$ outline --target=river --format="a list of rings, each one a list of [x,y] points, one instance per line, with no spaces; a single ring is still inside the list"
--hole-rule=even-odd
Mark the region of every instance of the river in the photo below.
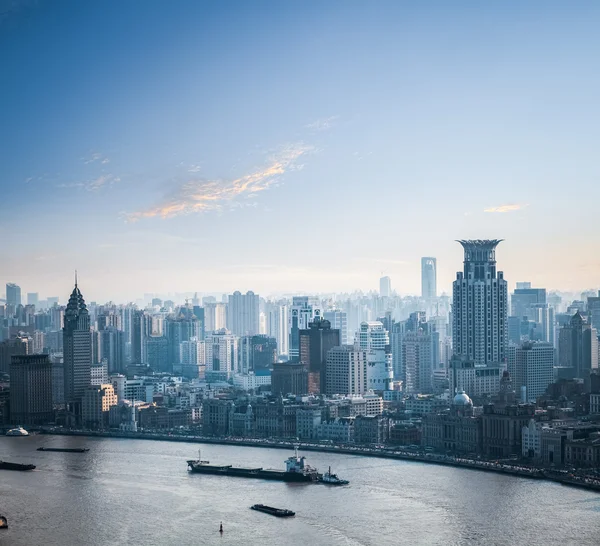
[[[320,484],[293,484],[187,473],[186,459],[197,458],[198,444],[122,439],[35,435],[23,438],[0,437],[0,460],[36,464],[35,472],[0,471],[0,513],[9,518],[9,530],[0,531],[1,545],[178,545],[358,545],[453,545],[472,544],[501,545],[600,544],[600,494],[547,482],[422,463],[313,452],[306,453],[309,463],[323,471],[329,466],[351,485],[337,488]],[[202,457],[216,463],[283,468],[288,452],[276,449],[213,445],[203,447]],[[295,510],[296,518],[280,519],[248,509],[254,502]],[[90,452],[82,454],[35,451],[39,447],[90,447]],[[225,529],[222,536],[217,532],[221,520]]]

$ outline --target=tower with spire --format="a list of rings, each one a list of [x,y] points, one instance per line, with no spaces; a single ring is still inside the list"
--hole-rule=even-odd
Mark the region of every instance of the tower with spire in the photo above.
[[[64,316],[63,341],[64,365],[64,389],[66,402],[70,404],[76,404],[80,402],[86,389],[91,383],[92,344],[90,328],[90,320],[89,313],[77,281],[77,272],[75,272],[75,285],[68,302]]]

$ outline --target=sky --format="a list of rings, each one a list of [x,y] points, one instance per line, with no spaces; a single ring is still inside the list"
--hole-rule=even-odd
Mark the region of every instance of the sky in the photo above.
[[[86,300],[132,301],[145,293],[254,291],[260,294],[335,292],[377,289],[380,274],[390,275],[393,288],[402,294],[420,293],[420,257],[438,258],[438,288],[447,292],[463,261],[458,239],[502,238],[496,257],[511,287],[520,280],[550,289],[581,290],[600,286],[599,176],[600,90],[600,3],[593,1],[337,1],[232,1],[0,0],[0,251],[0,283],[15,282],[25,291],[64,297],[71,291],[75,268]]]

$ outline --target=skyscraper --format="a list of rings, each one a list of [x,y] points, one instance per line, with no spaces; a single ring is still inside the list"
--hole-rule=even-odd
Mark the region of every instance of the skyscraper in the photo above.
[[[380,296],[383,297],[391,297],[391,280],[389,276],[384,276],[380,278]]]
[[[27,304],[30,305],[35,305],[37,310],[37,308],[39,304],[39,294],[37,293],[27,293]]]
[[[384,328],[382,323],[378,321],[362,322],[357,333],[355,343],[360,349],[367,351],[367,385],[369,389],[380,391],[387,390],[391,390],[393,379],[393,370],[391,349],[388,332]]]
[[[348,344],[348,335],[347,314],[345,311],[337,310],[329,310],[324,313],[324,319],[330,322],[332,328],[340,330],[340,340],[342,346]]]
[[[13,283],[6,283],[6,301],[7,305],[15,307],[22,304],[21,297],[21,287]]]
[[[276,302],[267,302],[265,307],[266,315],[266,333],[277,340],[278,355],[288,355],[289,341],[288,323],[289,323],[288,315],[289,309],[287,304],[284,300]]]
[[[511,297],[511,315],[521,318],[526,317],[531,320],[537,320],[537,312],[533,309],[539,305],[543,305],[547,303],[546,296],[546,288],[531,288],[531,283],[517,283],[517,287]]]
[[[559,333],[559,365],[562,367],[572,368],[573,376],[589,382],[589,375],[591,371],[598,368],[598,343],[597,330],[590,325],[586,323],[580,313],[576,312],[571,319],[570,323],[562,328]]]
[[[65,399],[67,403],[80,402],[87,387],[91,385],[92,343],[90,328],[90,317],[83,297],[76,280],[74,287],[64,314],[63,343],[64,365]]]
[[[422,298],[428,300],[432,300],[437,297],[437,262],[435,257],[421,257],[421,270]]]
[[[427,329],[419,328],[418,330],[408,331],[405,333],[402,343],[402,359],[404,375],[402,379],[404,383],[404,391],[410,394],[425,393],[429,393],[433,392],[433,372],[435,364],[434,359],[434,340],[432,335]]]
[[[16,424],[42,425],[54,420],[52,388],[52,365],[47,354],[43,355],[18,355],[12,356],[10,368],[10,391],[11,421]]]
[[[165,330],[168,341],[169,358],[166,369],[160,371],[172,372],[176,370],[181,373],[180,364],[181,366],[180,343],[193,339],[197,340],[199,331],[199,321],[192,312],[188,313],[181,312],[177,318],[173,317],[169,317],[165,322]]]
[[[244,336],[239,341],[239,365],[242,373],[255,372],[264,372],[272,370],[273,365],[277,360],[277,342],[275,338],[264,335],[255,335],[253,336]]]
[[[255,335],[259,334],[259,296],[250,291],[243,295],[239,291],[235,291],[233,294],[228,296],[227,325],[228,329],[235,335],[240,336]]]
[[[321,319],[321,310],[318,298],[305,296],[293,296],[291,309],[289,315],[289,356],[290,360],[295,360],[299,358],[300,352],[300,330],[306,330],[314,319]]]
[[[208,381],[227,381],[231,378],[233,374],[239,372],[239,357],[238,344],[239,338],[233,335],[225,328],[208,335],[205,340],[206,377]]]
[[[336,329],[332,329],[329,321],[322,319],[316,318],[309,325],[307,329],[300,330],[300,363],[304,365],[308,371],[309,393],[321,393],[326,392],[326,363],[328,351],[334,347],[340,346],[340,332]]]
[[[359,349],[352,345],[344,345],[330,349],[327,354],[326,369],[325,394],[330,395],[338,394],[363,395],[367,390],[367,351]]]
[[[508,352],[508,369],[518,396],[521,392],[525,393],[525,401],[535,403],[538,397],[542,395],[554,380],[554,348],[550,343],[542,342],[525,342],[520,346],[510,346]]]
[[[464,250],[464,271],[457,273],[457,278],[453,285],[453,342],[454,354],[460,358],[472,361],[478,366],[494,363],[505,363],[508,342],[507,309],[507,284],[503,277],[503,273],[496,270],[495,248],[501,240],[460,240]]]

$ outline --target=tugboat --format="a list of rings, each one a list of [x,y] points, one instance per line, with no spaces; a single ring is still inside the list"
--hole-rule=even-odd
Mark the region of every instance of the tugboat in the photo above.
[[[268,506],[260,504],[256,504],[252,506],[251,505],[251,509],[269,514],[278,517],[291,517],[295,516],[295,512],[287,509],[282,509]]]
[[[29,433],[24,429],[20,426],[17,427],[9,430],[6,434],[6,436],[17,436],[15,437],[24,436],[29,436]]]
[[[350,481],[341,479],[335,474],[331,473],[331,466],[328,470],[321,478],[321,482],[326,484],[333,485],[348,485]]]
[[[321,477],[317,470],[306,464],[305,456],[299,457],[296,445],[294,455],[285,460],[287,469],[283,470],[243,467],[235,467],[231,465],[211,465],[210,461],[202,460],[199,452],[199,460],[188,460],[187,462],[189,471],[193,473],[202,473],[226,476],[232,476],[293,482],[317,482]]]
[[[0,515],[0,529],[7,529],[8,527],[8,522],[5,516]]]

